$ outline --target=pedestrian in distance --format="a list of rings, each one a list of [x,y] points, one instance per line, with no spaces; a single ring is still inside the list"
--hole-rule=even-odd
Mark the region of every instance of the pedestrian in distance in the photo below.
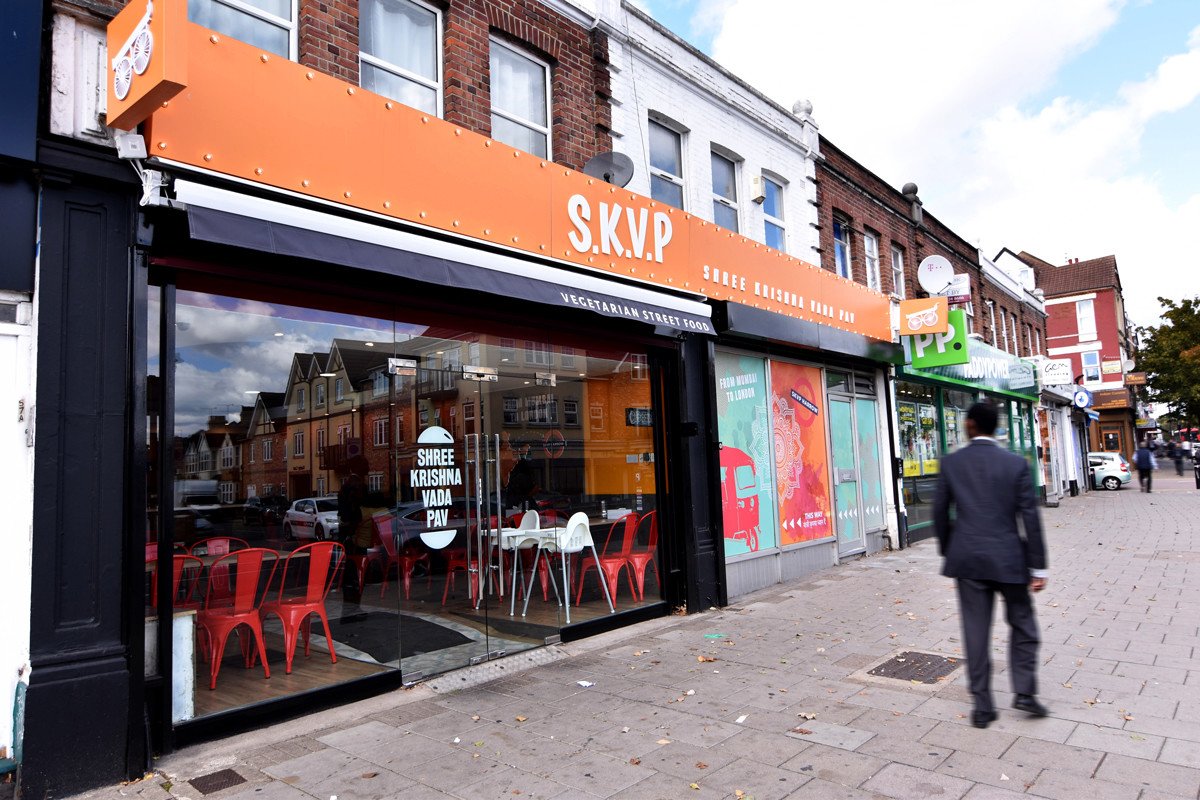
[[[1002,595],[1009,629],[1009,666],[1014,708],[1039,717],[1048,715],[1048,709],[1037,700],[1037,656],[1040,638],[1030,592],[1040,592],[1046,585],[1047,556],[1029,463],[993,439],[998,422],[997,406],[982,401],[968,409],[965,426],[971,444],[942,459],[934,506],[934,519],[940,553],[944,558],[943,574],[956,580],[970,690],[974,703],[971,724],[982,729],[997,718],[991,691],[991,633],[995,595]]]
[[[1169,455],[1174,463],[1177,476],[1184,476],[1183,462],[1184,458],[1184,452],[1181,446],[1174,446],[1174,441],[1172,440],[1172,447],[1169,448]]]
[[[1146,440],[1141,440],[1134,455],[1134,464],[1138,471],[1140,490],[1147,493],[1151,492],[1153,470],[1157,468],[1156,459],[1148,447]]]

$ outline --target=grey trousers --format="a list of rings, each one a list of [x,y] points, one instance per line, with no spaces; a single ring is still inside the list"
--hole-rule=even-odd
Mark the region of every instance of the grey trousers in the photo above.
[[[1012,692],[1032,696],[1037,694],[1037,656],[1040,639],[1028,585],[958,578],[956,582],[958,592],[970,689],[976,711],[995,711],[991,690],[991,634],[995,595],[999,593],[1004,598],[1006,619],[1010,629],[1009,648],[1009,667]]]

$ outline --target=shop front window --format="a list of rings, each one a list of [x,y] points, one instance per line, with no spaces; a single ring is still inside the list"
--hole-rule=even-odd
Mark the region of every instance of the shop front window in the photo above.
[[[972,393],[954,390],[945,390],[944,395],[945,443],[947,452],[952,452],[969,442],[966,431],[966,414],[970,407],[976,402],[975,397]]]
[[[728,560],[761,555],[792,545],[828,538],[834,534],[830,488],[828,482],[829,461],[825,433],[825,403],[821,368],[719,350],[716,360],[716,392],[720,446],[720,493],[722,501],[725,556]]]
[[[903,488],[909,528],[932,523],[932,507],[939,469],[941,450],[941,439],[938,421],[938,389],[920,383],[897,383],[897,412],[903,470]]]
[[[666,573],[658,555],[659,419],[652,360],[626,346],[594,347],[582,337],[512,326],[504,330],[431,328],[416,313],[379,317],[379,304],[361,308],[346,299],[337,308],[291,307],[273,301],[273,288],[184,275],[172,294],[151,287],[148,367],[153,397],[174,397],[171,418],[149,403],[146,616],[149,653],[163,628],[161,611],[176,625],[165,677],[179,723],[315,689],[394,673],[417,678],[541,645],[564,628],[661,601]],[[352,403],[299,406],[298,391],[316,357],[342,371]],[[229,435],[263,458],[237,461],[219,476],[194,477],[217,435]],[[576,358],[574,370],[546,378],[546,359],[512,360],[513,343],[538,341],[537,355],[567,347]],[[293,601],[312,604],[309,646],[289,649],[284,627],[300,623],[282,609]],[[497,380],[474,379],[456,355],[471,341],[478,360]],[[174,351],[160,353],[159,316],[174,325]],[[247,415],[210,416],[210,408],[246,408]],[[391,358],[419,364],[411,373],[397,372]],[[259,655],[247,669],[239,641]],[[616,569],[625,576],[613,585],[606,577]],[[155,580],[177,568],[178,580]],[[336,443],[324,441],[325,431],[337,431]],[[172,418],[174,430],[161,430],[162,420]],[[275,440],[283,457],[271,459]],[[401,436],[404,419],[414,428]]]

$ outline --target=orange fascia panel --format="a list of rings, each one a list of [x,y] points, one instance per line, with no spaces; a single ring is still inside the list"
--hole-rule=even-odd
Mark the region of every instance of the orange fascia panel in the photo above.
[[[187,84],[187,0],[133,0],[107,26],[107,123],[110,127],[123,130],[132,130],[164,102],[175,96]]]
[[[378,95],[190,23],[187,25],[188,88],[155,112],[146,129],[149,154],[522,251],[605,274],[745,304],[858,333],[883,341],[891,341],[889,302],[883,295],[684,212],[487,138]]]

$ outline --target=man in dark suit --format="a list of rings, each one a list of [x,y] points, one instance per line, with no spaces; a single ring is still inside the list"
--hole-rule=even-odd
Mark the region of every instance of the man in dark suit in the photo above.
[[[968,446],[942,458],[933,512],[940,553],[944,558],[943,574],[956,579],[962,620],[970,690],[974,699],[973,726],[984,728],[997,717],[991,694],[991,632],[995,594],[1003,596],[1010,631],[1009,651],[1011,683],[1015,696],[1013,707],[1039,717],[1049,712],[1036,698],[1036,672],[1039,635],[1030,593],[1043,590],[1046,582],[1046,550],[1028,462],[993,439],[999,416],[993,403],[975,403],[968,411],[965,427],[971,441]],[[1023,524],[1024,534],[1018,529],[1018,520]],[[953,520],[949,507],[956,508]]]

